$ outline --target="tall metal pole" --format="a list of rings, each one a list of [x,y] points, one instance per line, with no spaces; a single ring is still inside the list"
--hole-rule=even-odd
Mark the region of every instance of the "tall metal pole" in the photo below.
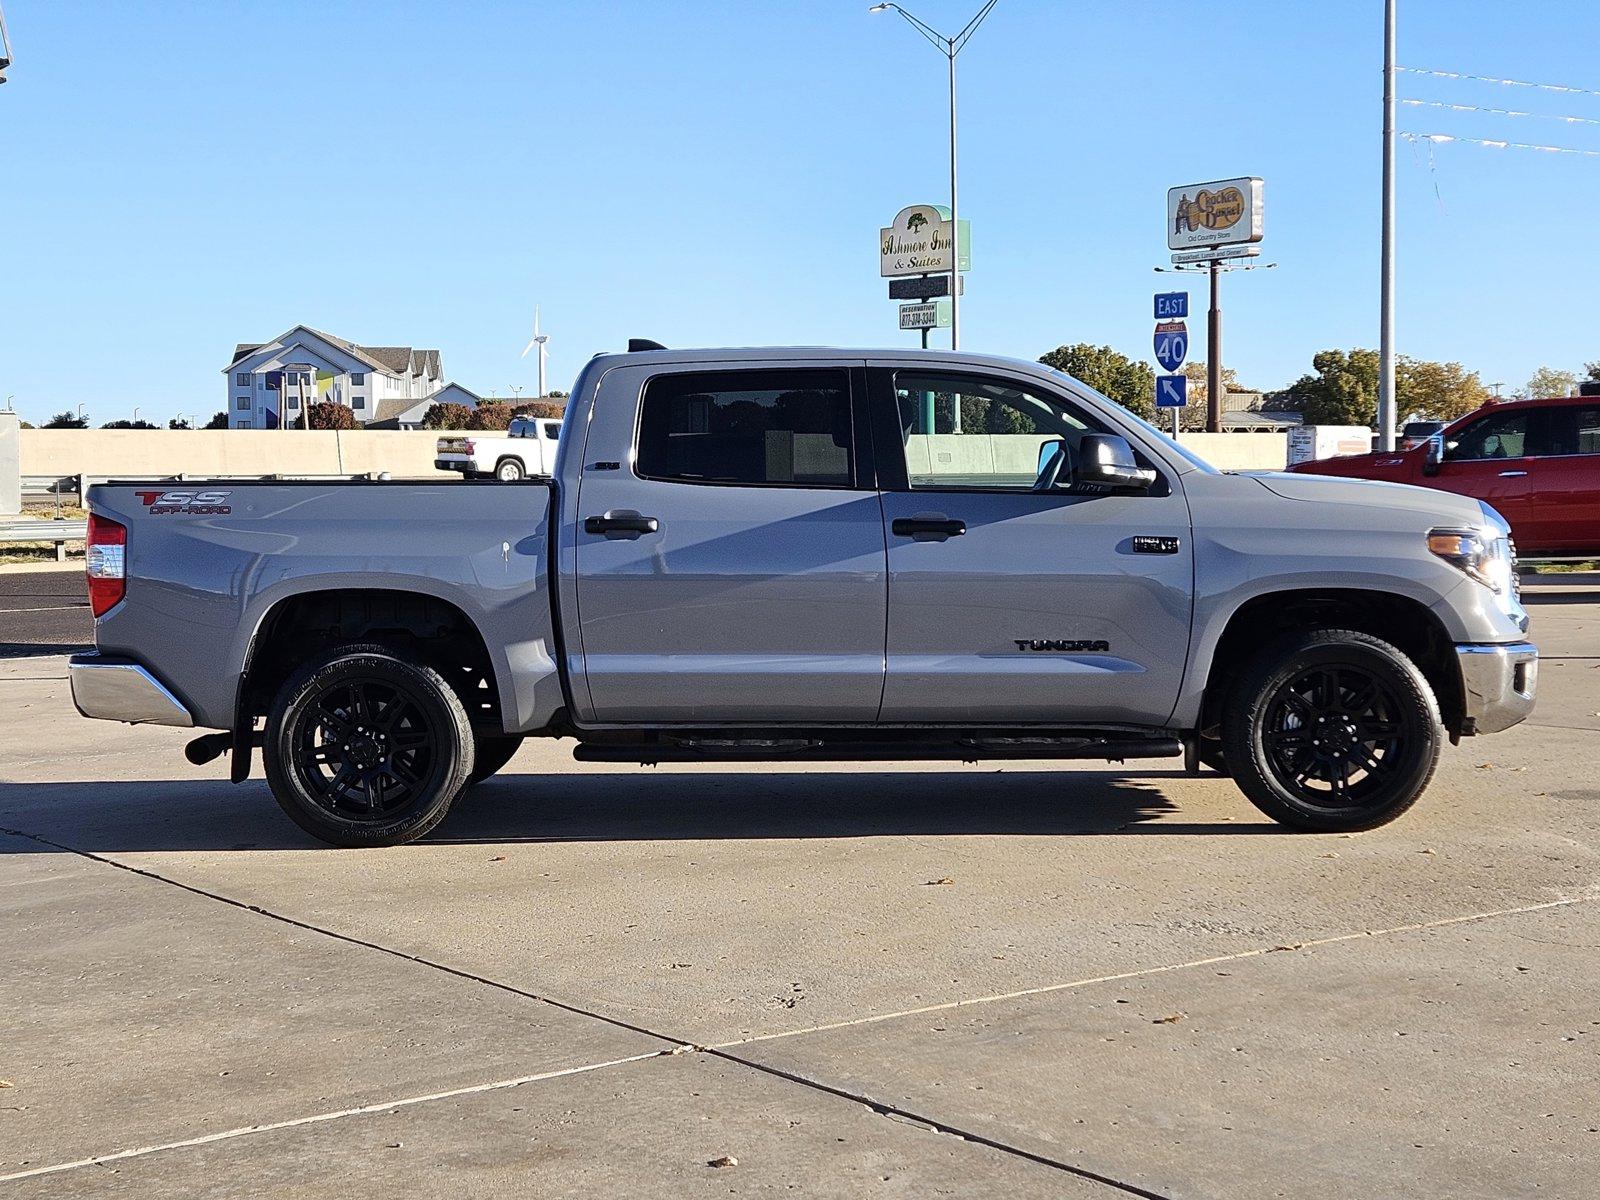
[[[1224,394],[1222,376],[1222,314],[1219,301],[1220,262],[1214,260],[1209,263],[1210,285],[1210,305],[1208,315],[1207,378],[1207,407],[1206,428],[1208,432],[1217,433],[1222,431],[1222,418]]]
[[[950,275],[951,305],[951,336],[952,350],[959,350],[960,308],[960,229],[958,208],[956,66],[956,51],[953,41],[948,47],[950,106],[950,192],[951,196],[952,260]]]
[[[1395,384],[1394,252],[1395,180],[1395,110],[1396,0],[1385,0],[1382,179],[1382,219],[1379,394],[1377,418],[1379,450],[1392,451],[1395,445],[1396,407]]]
[[[891,0],[884,0],[871,6],[869,12],[895,11],[947,57],[949,70],[950,115],[950,207],[952,264],[950,269],[951,331],[952,349],[959,349],[960,307],[960,244],[957,172],[957,113],[956,58],[999,0],[987,0],[963,29],[952,37],[945,36]]]

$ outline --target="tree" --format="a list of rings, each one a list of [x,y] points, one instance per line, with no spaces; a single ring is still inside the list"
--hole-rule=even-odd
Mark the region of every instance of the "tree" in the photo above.
[[[1140,416],[1149,419],[1155,415],[1154,398],[1154,373],[1147,364],[1132,360],[1108,346],[1095,347],[1087,343],[1061,346],[1042,356],[1038,361],[1074,377]]]
[[[1576,393],[1578,378],[1577,373],[1544,366],[1540,366],[1532,375],[1525,386],[1515,394],[1522,398],[1541,398],[1570,396]],[[1587,364],[1592,378],[1600,363]]]
[[[169,420],[168,425],[168,430],[188,430],[192,429],[192,425],[186,418],[180,417],[176,417]]]
[[[1414,416],[1423,419],[1450,421],[1477,409],[1491,399],[1477,372],[1468,372],[1459,362],[1431,362],[1402,355],[1398,358],[1396,368],[1396,416],[1402,420]]]
[[[121,419],[106,423],[100,428],[104,429],[127,430],[154,430],[160,428],[156,425],[143,420],[131,420]]]
[[[69,410],[55,415],[42,427],[48,429],[88,429],[88,420]]]
[[[290,429],[304,429],[307,419],[312,430],[352,430],[357,428],[357,423],[350,409],[343,405],[329,401],[318,401],[309,403],[305,407],[305,417],[292,420]]]
[[[462,430],[470,428],[474,410],[465,405],[456,403],[434,403],[425,412],[422,423],[423,428],[435,430]]]
[[[1206,426],[1208,398],[1208,364],[1203,360],[1187,363],[1180,372],[1188,378],[1187,393],[1187,405],[1179,410],[1181,430],[1203,431]],[[1225,396],[1244,390],[1240,384],[1235,369],[1224,366],[1222,370],[1222,379]]]
[[[484,402],[471,411],[470,423],[467,428],[488,431],[503,431],[507,429],[514,413],[511,406],[502,402]]]
[[[569,397],[569,393],[556,389],[552,389],[546,393],[545,399],[549,400],[560,399],[564,400]],[[1595,365],[1600,366],[1600,364]]]
[[[1588,382],[1600,382],[1600,361],[1593,361],[1585,364],[1585,368]]]
[[[1378,353],[1372,350],[1356,349],[1350,351],[1324,350],[1313,356],[1314,375],[1304,375],[1287,389],[1291,400],[1303,414],[1305,424],[1352,425],[1374,426],[1376,415],[1378,384]]]
[[[204,428],[208,430],[221,429],[225,429],[229,428],[229,422],[228,413],[225,409],[216,413],[207,423]]]
[[[537,418],[560,419],[564,416],[565,404],[546,399],[532,401],[517,405],[514,410],[515,415]],[[551,393],[553,397],[561,393]]]

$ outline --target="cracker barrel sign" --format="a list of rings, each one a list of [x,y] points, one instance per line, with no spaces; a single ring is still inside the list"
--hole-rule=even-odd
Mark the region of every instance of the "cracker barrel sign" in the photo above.
[[[952,235],[949,209],[941,205],[913,205],[900,211],[889,227],[880,229],[880,276],[888,278],[925,274],[947,273],[952,270]],[[962,219],[960,225],[960,260],[958,269],[963,272],[970,269],[970,224]]]
[[[1174,250],[1247,244],[1261,241],[1264,233],[1263,181],[1255,176],[1233,179],[1169,189],[1167,209],[1168,248]]]

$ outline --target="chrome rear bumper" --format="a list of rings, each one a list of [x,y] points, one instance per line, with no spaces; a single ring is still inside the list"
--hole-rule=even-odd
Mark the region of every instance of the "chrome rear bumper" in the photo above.
[[[193,717],[180,701],[143,666],[129,659],[87,653],[72,656],[67,667],[74,704],[82,716],[137,724],[146,723],[193,728]]]
[[[1488,645],[1458,645],[1456,649],[1462,677],[1464,704],[1464,734],[1488,734],[1502,731],[1524,720],[1534,708],[1538,662],[1537,648],[1530,642]]]

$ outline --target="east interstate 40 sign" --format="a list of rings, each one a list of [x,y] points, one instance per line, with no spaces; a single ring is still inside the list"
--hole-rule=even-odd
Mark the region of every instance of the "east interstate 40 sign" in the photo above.
[[[1182,321],[1165,321],[1157,324],[1154,331],[1153,348],[1156,359],[1166,372],[1176,372],[1187,355],[1187,334],[1186,323]]]

